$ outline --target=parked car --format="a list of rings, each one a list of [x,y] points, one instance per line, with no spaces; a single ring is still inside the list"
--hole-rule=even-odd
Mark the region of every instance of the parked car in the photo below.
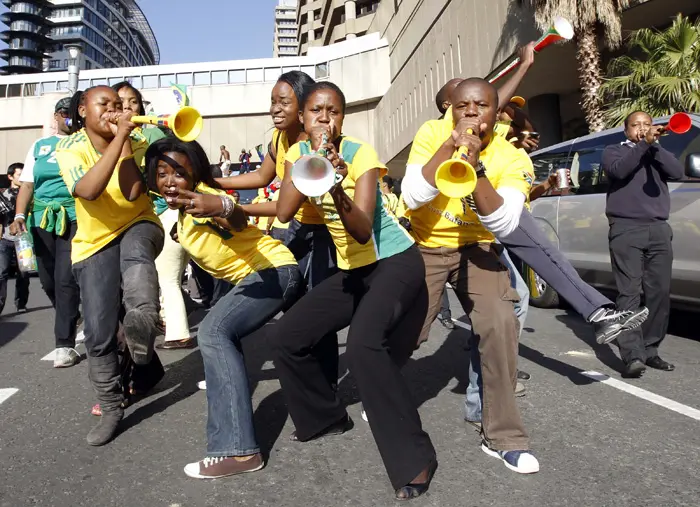
[[[565,255],[586,282],[604,292],[614,293],[616,289],[611,267],[608,244],[608,221],[605,214],[608,180],[601,166],[601,156],[605,146],[625,141],[624,128],[620,127],[567,141],[532,153],[531,157],[535,169],[536,181],[544,181],[552,171],[561,168],[570,168],[572,183],[567,195],[552,190],[532,203],[532,213],[548,237]],[[671,209],[669,222],[673,229],[673,243],[674,257],[671,290],[672,307],[700,310],[700,115],[692,113],[692,128],[685,134],[670,134],[660,137],[660,144],[674,154],[685,166],[685,177],[677,182],[669,182]],[[553,307],[559,304],[559,295],[530,269],[524,266],[523,273],[531,288],[531,304],[538,307]],[[656,118],[654,124],[666,124],[669,117]]]

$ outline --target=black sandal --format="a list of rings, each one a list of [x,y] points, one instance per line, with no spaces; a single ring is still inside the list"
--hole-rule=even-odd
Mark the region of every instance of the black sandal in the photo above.
[[[290,435],[290,440],[294,442],[305,442],[329,436],[333,436],[340,435],[352,429],[355,426],[352,420],[347,414],[343,418],[327,427],[311,437],[306,439],[302,440],[297,437],[296,431]]]
[[[428,477],[425,483],[410,483],[396,490],[395,495],[397,501],[404,501],[414,499],[426,493],[429,488],[434,475],[437,469],[438,465],[437,461],[432,461],[428,468]]]

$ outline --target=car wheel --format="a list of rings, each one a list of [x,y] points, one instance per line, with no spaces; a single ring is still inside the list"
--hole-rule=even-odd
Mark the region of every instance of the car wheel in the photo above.
[[[536,273],[529,267],[526,266],[524,268],[524,278],[530,290],[530,297],[529,301],[532,306],[539,308],[555,308],[559,306],[559,294],[552,288]]]

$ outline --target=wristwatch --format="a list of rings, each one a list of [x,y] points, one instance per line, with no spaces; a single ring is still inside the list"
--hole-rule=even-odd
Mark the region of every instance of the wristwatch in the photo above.
[[[476,174],[477,178],[484,177],[486,176],[485,171],[486,173],[486,168],[481,160],[479,160],[477,164],[476,170]]]

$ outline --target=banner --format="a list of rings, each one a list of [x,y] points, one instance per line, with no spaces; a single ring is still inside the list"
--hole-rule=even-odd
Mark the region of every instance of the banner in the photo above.
[[[171,82],[171,88],[175,96],[177,103],[180,108],[190,105],[190,100],[187,94],[187,85],[175,84]]]

